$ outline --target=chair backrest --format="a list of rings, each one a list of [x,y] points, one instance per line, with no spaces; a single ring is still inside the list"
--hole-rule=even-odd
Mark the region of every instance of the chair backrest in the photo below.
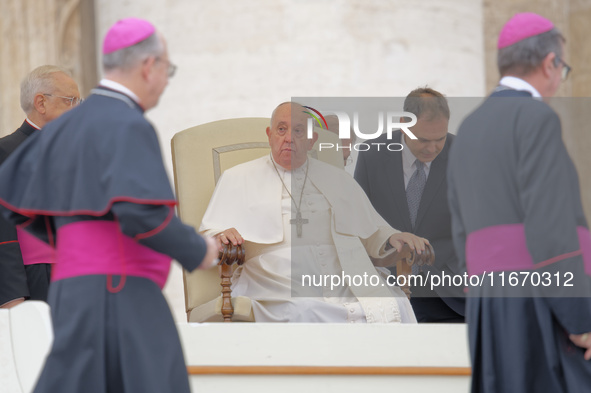
[[[202,219],[218,179],[225,170],[237,165],[269,154],[270,149],[265,131],[270,122],[270,118],[237,118],[217,121],[193,127],[176,133],[171,141],[174,178],[178,207],[178,214],[184,223],[199,228]],[[221,289],[218,269],[214,268],[206,271],[199,270],[189,273],[184,270],[183,275],[186,310],[189,316],[192,309],[218,297]],[[310,155],[343,169],[342,152],[329,148],[319,149],[319,142],[336,144],[338,140],[336,134],[323,130],[318,130],[319,139]]]

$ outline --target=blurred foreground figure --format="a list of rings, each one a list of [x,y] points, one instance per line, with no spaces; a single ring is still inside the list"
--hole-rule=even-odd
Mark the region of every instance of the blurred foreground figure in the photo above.
[[[469,327],[469,340],[473,370],[472,393],[489,393],[591,392],[591,292],[589,283],[591,271],[591,240],[581,204],[577,173],[561,139],[561,124],[558,116],[542,99],[553,96],[570,69],[564,60],[564,38],[549,20],[535,14],[516,14],[503,28],[498,41],[498,64],[502,79],[492,95],[462,123],[451,150],[448,170],[449,194],[454,240],[458,257],[466,263],[468,274],[483,276],[484,285],[469,288],[466,314]]]
[[[218,250],[213,239],[206,240],[175,217],[173,209],[175,201],[163,164],[155,130],[144,117],[144,111],[155,107],[175,68],[169,60],[165,40],[148,21],[130,18],[119,21],[108,31],[103,46],[105,78],[84,103],[65,114],[31,137],[0,168],[0,201],[9,219],[55,248],[55,262],[49,294],[54,332],[54,343],[34,392],[86,393],[99,392],[189,392],[188,378],[178,334],[168,306],[161,292],[168,276],[171,256],[189,270],[211,267]]]

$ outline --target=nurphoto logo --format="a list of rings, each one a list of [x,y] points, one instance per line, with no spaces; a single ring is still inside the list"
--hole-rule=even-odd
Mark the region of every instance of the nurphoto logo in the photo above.
[[[330,114],[337,116],[339,125],[338,135],[340,140],[365,140],[377,138],[384,133],[384,123],[388,141],[391,140],[393,131],[400,129],[403,132],[411,139],[416,140],[417,138],[409,129],[416,124],[417,120],[416,115],[410,112],[377,112],[378,127],[376,131],[369,133],[365,133],[360,129],[359,112],[353,112],[353,125],[351,128],[351,121],[348,113],[343,111],[331,111]],[[319,150],[328,149],[365,151],[370,150],[372,147],[378,150],[383,147],[391,151],[400,151],[404,148],[401,143],[370,143],[361,142],[345,144],[319,143]],[[329,129],[325,117],[317,110],[308,106],[303,106],[309,111],[303,111],[311,116],[307,120],[307,138],[312,140],[315,124],[322,129]],[[411,121],[403,122],[399,121],[403,118],[409,118]],[[352,138],[352,131],[353,133],[356,138]]]

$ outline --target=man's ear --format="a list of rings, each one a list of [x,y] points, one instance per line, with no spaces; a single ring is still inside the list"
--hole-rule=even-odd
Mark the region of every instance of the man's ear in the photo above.
[[[153,67],[157,57],[151,56],[147,58],[142,62],[141,71],[142,78],[145,80],[150,80],[153,71]]]
[[[41,114],[45,114],[47,110],[45,106],[46,102],[46,98],[43,94],[39,93],[38,92],[35,96],[33,101],[34,109]]]
[[[546,56],[543,60],[541,65],[542,67],[542,71],[544,75],[546,78],[550,78],[556,67],[557,67],[555,63],[556,55],[555,53],[551,52],[546,55]]]

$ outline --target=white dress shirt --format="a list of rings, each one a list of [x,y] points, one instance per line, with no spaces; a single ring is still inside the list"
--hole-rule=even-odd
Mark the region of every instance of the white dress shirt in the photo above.
[[[541,99],[542,97],[540,93],[530,84],[522,79],[512,76],[505,76],[500,80],[499,84],[510,88],[515,90],[526,91],[531,93],[534,98]]]
[[[117,82],[103,78],[99,83],[99,86],[102,86],[110,89],[116,91],[120,92],[128,96],[133,99],[136,103],[140,104],[140,100],[139,97],[128,88]]]

